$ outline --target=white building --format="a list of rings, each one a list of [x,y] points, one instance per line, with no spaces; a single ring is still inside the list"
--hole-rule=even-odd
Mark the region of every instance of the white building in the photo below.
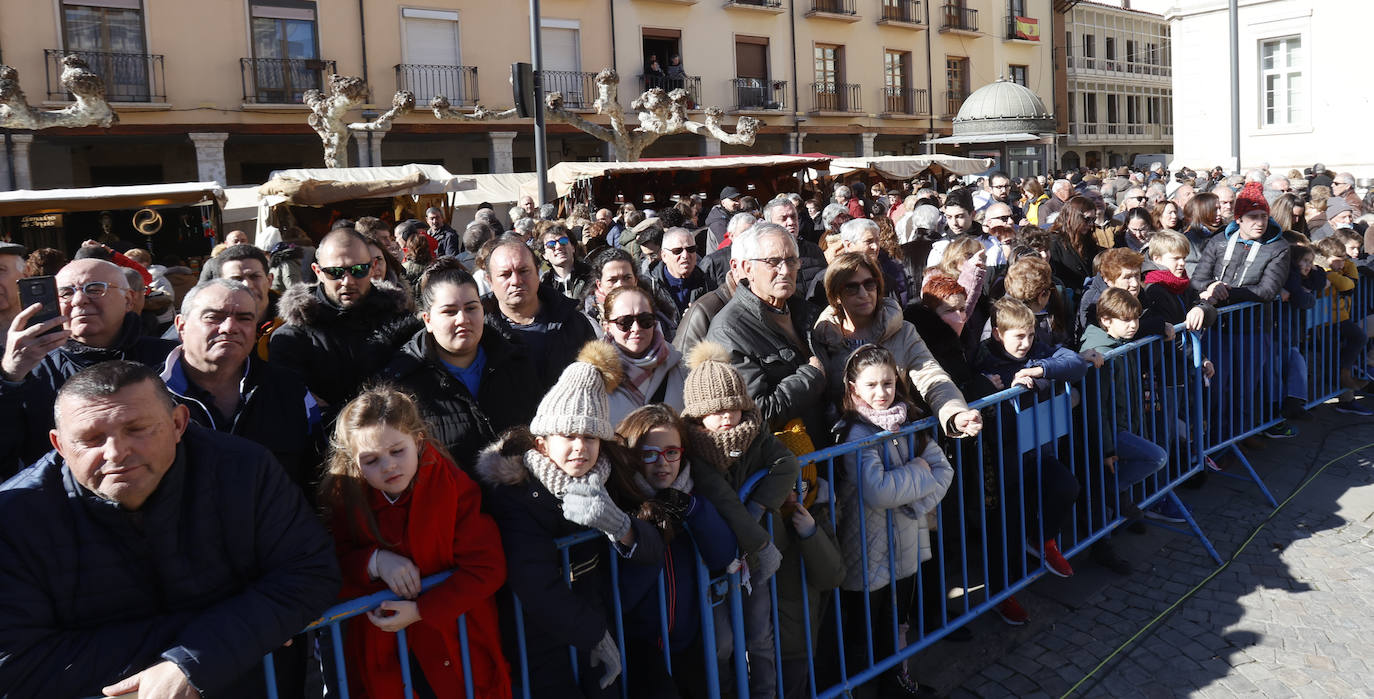
[[[1301,170],[1319,161],[1335,172],[1350,171],[1361,177],[1374,177],[1374,139],[1367,137],[1371,103],[1370,91],[1361,84],[1361,57],[1369,44],[1368,28],[1374,23],[1374,2],[1339,0],[1239,0],[1239,42],[1241,166],[1246,168],[1269,162],[1273,171]],[[1229,9],[1226,0],[1174,0],[1164,12],[1172,33],[1175,110],[1175,153],[1182,163],[1199,168],[1231,164],[1231,123],[1229,89]]]
[[[1075,4],[1066,17],[1064,44],[1067,49],[1068,132],[1060,151],[1060,165],[1066,168],[1131,165],[1137,156],[1149,156],[1147,160],[1159,160],[1158,155],[1173,153],[1173,103],[1170,30],[1163,16],[1132,8],[1130,1],[1113,4],[1083,0]]]

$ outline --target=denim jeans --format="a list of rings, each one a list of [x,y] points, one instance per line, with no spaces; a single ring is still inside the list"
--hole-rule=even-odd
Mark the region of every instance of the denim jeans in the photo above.
[[[1166,450],[1152,442],[1126,431],[1118,431],[1116,435],[1116,446],[1117,462],[1115,468],[1118,491],[1124,491],[1165,467],[1168,457]]]

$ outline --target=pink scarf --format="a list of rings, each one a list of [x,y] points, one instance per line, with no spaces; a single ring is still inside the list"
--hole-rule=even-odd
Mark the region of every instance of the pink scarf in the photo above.
[[[861,399],[855,396],[855,410],[864,418],[885,431],[895,431],[907,422],[907,405],[903,403],[897,403],[885,410],[878,410],[871,407]]]
[[[622,385],[631,395],[637,404],[643,406],[646,402],[648,384],[656,370],[666,362],[671,352],[662,332],[656,329],[654,343],[642,358],[631,358],[617,345],[617,350],[620,354],[625,374],[625,380]]]

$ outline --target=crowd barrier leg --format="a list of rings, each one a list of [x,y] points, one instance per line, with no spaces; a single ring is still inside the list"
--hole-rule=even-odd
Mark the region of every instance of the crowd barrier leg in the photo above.
[[[1254,483],[1271,506],[1276,508],[1278,503],[1267,487],[1263,480],[1254,469],[1240,448],[1235,444],[1229,444],[1227,450],[1232,454],[1249,475],[1242,475],[1230,473],[1224,471],[1220,473],[1231,478],[1250,481]]]

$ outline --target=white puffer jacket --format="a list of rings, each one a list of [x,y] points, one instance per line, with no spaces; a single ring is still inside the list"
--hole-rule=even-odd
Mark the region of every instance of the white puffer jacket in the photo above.
[[[930,517],[952,483],[953,469],[935,440],[930,440],[917,460],[911,453],[912,439],[904,436],[885,440],[844,456],[836,488],[840,516],[838,538],[845,559],[846,573],[841,589],[864,590],[866,567],[868,591],[879,590],[890,583],[888,519],[886,513],[891,513],[893,554],[895,558],[895,574],[898,579],[914,574],[920,563],[931,558]],[[879,433],[881,429],[861,418],[849,425],[844,435],[844,442],[861,441]]]

